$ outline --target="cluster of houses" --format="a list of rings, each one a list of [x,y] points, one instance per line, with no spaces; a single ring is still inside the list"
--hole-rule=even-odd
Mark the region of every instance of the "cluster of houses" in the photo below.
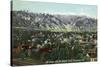
[[[43,59],[43,57],[45,58],[44,56],[45,54],[53,51],[53,49],[57,48],[59,48],[57,47],[62,48],[62,45],[65,45],[65,47],[67,47],[66,45],[71,46],[71,50],[73,50],[76,46],[77,48],[77,44],[83,51],[83,53],[85,52],[86,57],[89,57],[89,61],[96,61],[97,59],[97,34],[92,32],[86,32],[82,33],[84,32],[80,33],[70,32],[65,33],[63,32],[46,32],[41,31],[37,32],[33,32],[31,36],[29,37],[32,39],[28,39],[27,42],[23,42],[22,40],[21,44],[20,42],[18,46],[12,49],[13,54],[14,58],[18,58],[23,57],[21,58],[33,57],[35,53],[36,55],[36,53],[38,54],[42,57],[39,57]]]

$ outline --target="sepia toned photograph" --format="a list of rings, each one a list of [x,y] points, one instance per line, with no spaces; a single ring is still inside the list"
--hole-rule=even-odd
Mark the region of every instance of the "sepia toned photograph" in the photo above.
[[[97,55],[97,6],[95,5],[86,5],[76,4],[60,3],[46,2],[28,1],[20,1],[15,0],[11,1],[11,65],[13,66],[17,66],[36,65],[51,64],[70,63],[89,62],[95,62],[98,60]]]

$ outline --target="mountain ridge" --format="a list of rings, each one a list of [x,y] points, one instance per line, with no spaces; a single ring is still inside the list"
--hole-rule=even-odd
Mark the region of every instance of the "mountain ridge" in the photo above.
[[[69,15],[54,15],[42,13],[34,13],[22,11],[12,11],[12,23],[13,27],[18,29],[18,28],[22,29],[33,30],[42,30],[57,31],[64,31],[68,32],[72,31],[79,32],[96,32],[97,30],[97,19],[85,16]]]

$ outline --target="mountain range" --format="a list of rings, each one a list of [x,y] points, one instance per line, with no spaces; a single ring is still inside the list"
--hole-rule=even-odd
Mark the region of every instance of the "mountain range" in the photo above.
[[[12,28],[19,29],[30,30],[34,31],[35,30],[40,30],[47,31],[45,30],[51,31],[60,32],[64,31],[62,32],[73,32],[71,31],[78,32],[96,32],[97,30],[97,19],[95,18],[93,18],[86,16],[70,15],[62,15],[58,14],[60,15],[54,14],[55,15],[51,14],[39,13],[34,13],[26,11],[12,11]]]

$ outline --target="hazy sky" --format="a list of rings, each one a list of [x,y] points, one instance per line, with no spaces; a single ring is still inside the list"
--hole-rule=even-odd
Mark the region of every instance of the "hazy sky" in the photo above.
[[[44,13],[59,14],[64,14],[71,15],[69,14],[74,15],[84,15],[93,17],[97,17],[97,6],[93,5],[85,5],[71,4],[56,3],[41,2],[27,1],[19,1],[13,0],[13,10],[27,10],[31,12],[38,13]]]

